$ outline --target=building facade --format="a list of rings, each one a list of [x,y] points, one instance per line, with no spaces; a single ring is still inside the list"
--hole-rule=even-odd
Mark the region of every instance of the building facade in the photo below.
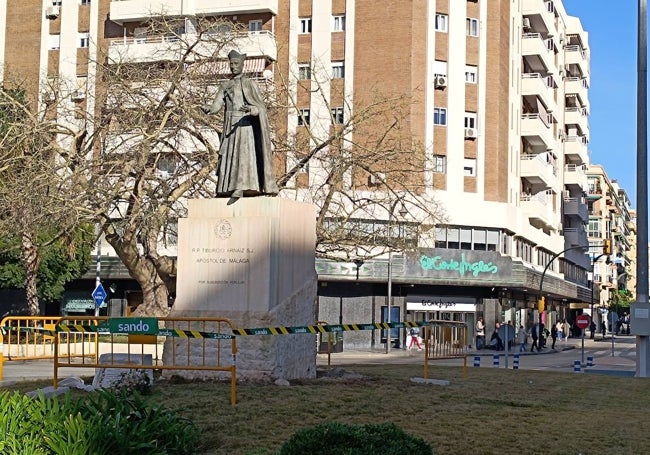
[[[95,63],[99,57],[122,62],[149,63],[173,58],[172,48],[178,38],[193,33],[196,18],[223,19],[240,26],[232,43],[248,56],[245,72],[271,84],[287,79],[287,115],[277,133],[298,138],[309,125],[312,143],[325,139],[331,126],[362,111],[372,94],[384,93],[410,100],[402,121],[412,141],[423,145],[425,162],[417,183],[423,202],[434,197],[446,213],[445,222],[431,227],[432,238],[415,237],[407,246],[356,260],[318,259],[319,288],[316,319],[332,323],[363,323],[390,320],[452,319],[467,322],[472,332],[477,315],[484,315],[489,328],[499,320],[530,327],[534,321],[574,320],[579,312],[592,310],[592,262],[597,236],[587,236],[594,209],[587,174],[589,163],[589,39],[578,18],[567,15],[561,0],[384,0],[381,7],[369,0],[255,0],[244,2],[221,0],[0,0],[0,57],[3,79],[19,73],[29,80],[32,88],[47,97],[47,83],[59,78],[71,81],[66,103],[94,113],[93,93],[101,88]],[[137,290],[106,244],[101,248],[105,280],[118,280],[127,291],[115,296],[120,301],[137,302]],[[399,237],[413,231],[414,217],[400,215],[400,194],[390,209],[375,217]],[[323,171],[314,161],[286,186],[285,195],[297,197],[303,188],[322,184]],[[345,343],[352,347],[382,347],[387,333],[345,333]],[[179,31],[173,36],[153,33],[146,23],[157,15],[178,19]],[[370,194],[386,191],[380,182],[392,172],[390,165],[366,175],[369,181],[363,190]],[[617,227],[628,229],[629,201]],[[614,235],[613,240],[629,253],[623,235]],[[290,155],[279,165],[287,168],[296,163]],[[400,340],[405,334],[393,330],[390,338]],[[542,295],[546,301],[543,309],[536,304]],[[369,130],[381,131],[382,125],[369,125]],[[214,33],[229,33],[220,27]]]

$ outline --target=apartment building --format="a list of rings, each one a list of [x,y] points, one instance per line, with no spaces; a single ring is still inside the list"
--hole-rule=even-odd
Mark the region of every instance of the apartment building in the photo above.
[[[587,172],[589,184],[588,198],[589,216],[588,232],[590,247],[590,255],[593,262],[594,318],[602,322],[607,315],[606,309],[614,299],[615,293],[621,290],[629,290],[635,296],[636,250],[636,234],[635,213],[632,209],[628,195],[615,180],[610,180],[604,168],[599,165],[589,165]]]
[[[446,224],[434,226],[435,239],[415,238],[408,248],[350,262],[319,259],[318,319],[333,323],[380,322],[390,315],[391,320],[451,319],[467,322],[471,329],[479,313],[489,322],[508,320],[528,326],[535,320],[571,319],[591,305],[589,241],[586,227],[590,219],[587,178],[589,131],[589,39],[578,18],[566,14],[561,0],[407,0],[384,0],[380,6],[369,0],[254,0],[243,2],[224,0],[0,0],[0,60],[5,74],[31,75],[36,90],[43,91],[49,76],[73,80],[69,101],[93,112],[84,95],[97,89],[95,61],[101,54],[117,61],[148,62],[168,58],[172,37],[154,35],[146,27],[149,19],[160,14],[181,19],[181,35],[191,33],[195,18],[224,18],[249,31],[236,37],[233,45],[249,55],[245,73],[271,83],[288,78],[288,96],[294,103],[278,131],[290,137],[301,135],[306,123],[311,126],[312,142],[324,138],[333,123],[340,123],[362,109],[372,94],[384,93],[410,100],[403,122],[411,140],[423,145],[426,163],[417,183],[422,200],[436,199],[447,213]],[[302,187],[322,184],[322,171],[313,162],[291,182],[285,193],[297,198]],[[106,279],[119,281],[135,297],[137,290],[104,246]],[[381,346],[386,334],[345,333],[348,346]],[[379,175],[390,176],[390,166],[367,176],[368,185],[349,185],[347,191],[384,192]],[[384,212],[371,221],[409,225],[414,218],[402,217],[397,203],[395,213]],[[300,89],[300,85],[318,83],[318,92]],[[540,295],[546,299],[543,310],[536,304]],[[371,125],[368,130],[378,132],[385,125]],[[391,340],[405,335],[393,330]],[[289,156],[283,166],[293,165]]]

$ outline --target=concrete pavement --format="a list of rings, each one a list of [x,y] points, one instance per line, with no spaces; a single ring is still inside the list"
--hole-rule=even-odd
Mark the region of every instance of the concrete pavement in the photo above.
[[[604,341],[600,335],[593,340],[585,338],[585,351],[594,356],[594,366],[591,372],[623,371],[634,372],[636,367],[636,361],[631,351],[635,348],[635,336],[620,335],[614,338],[615,356],[611,356],[611,339],[608,335]],[[372,364],[421,364],[424,359],[424,353],[415,350],[393,349],[387,354],[383,349],[371,350],[344,350],[343,352],[331,354],[331,365],[336,366],[359,363]],[[36,380],[52,380],[54,373],[52,360],[34,360],[32,361],[5,361],[3,367],[3,378],[0,382],[0,387],[9,386],[17,382]],[[539,353],[527,351],[520,354],[522,356],[544,356],[562,353],[566,351],[575,350],[575,360],[580,360],[580,350],[582,346],[582,338],[569,338],[567,342],[561,341],[556,342],[556,350],[551,350],[548,346]],[[94,368],[81,367],[83,368],[59,368],[59,380],[68,377],[92,377],[96,373]],[[493,354],[498,354],[503,367],[505,351],[481,350],[469,350],[467,354],[468,358],[468,366],[472,366],[473,357],[477,355],[483,359],[483,366],[487,366],[486,357],[492,358]],[[316,361],[319,366],[327,365],[327,354],[319,354]],[[507,354],[510,358],[519,349],[515,348]],[[567,366],[559,369],[570,370]],[[548,356],[549,362],[553,358]]]

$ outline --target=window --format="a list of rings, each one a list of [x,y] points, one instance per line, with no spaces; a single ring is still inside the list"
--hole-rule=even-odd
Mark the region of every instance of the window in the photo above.
[[[335,31],[344,31],[345,29],[345,15],[334,15],[336,16],[332,16],[332,30]]]
[[[475,176],[476,174],[476,159],[469,159],[465,158],[464,161],[463,171],[465,176]]]
[[[299,64],[298,67],[298,78],[301,80],[306,80],[311,79],[311,68],[309,64]]]
[[[298,122],[298,126],[308,126],[310,123],[310,109],[300,109],[299,111]]]
[[[250,21],[249,22],[249,32],[252,33],[258,33],[262,31],[262,24],[263,24],[262,20],[252,20]]]
[[[52,6],[61,6],[62,4],[62,0],[52,0]]]
[[[445,61],[441,61],[435,60],[434,63],[434,71],[433,71],[436,76],[447,76],[447,62]]]
[[[434,173],[446,173],[446,156],[442,155],[434,155],[433,158],[432,169]]]
[[[445,14],[436,14],[435,19],[435,30],[437,31],[446,33],[448,30],[448,16]]]
[[[331,109],[332,120],[333,124],[343,124],[344,122],[344,111],[343,107],[337,107]]]
[[[91,1],[92,0],[80,0],[80,4],[83,5],[90,5]]]
[[[479,36],[479,21],[476,19],[471,18],[467,18],[466,23],[467,35],[475,37]]]
[[[78,33],[78,47],[81,48],[88,48],[89,46],[89,34],[88,32]]]
[[[475,113],[465,112],[464,123],[464,127],[467,128],[476,128],[477,122],[477,114]]]
[[[60,47],[60,34],[50,34],[48,38],[48,49],[53,50],[59,49]]]
[[[476,84],[477,82],[477,68],[476,66],[466,65],[465,72],[465,82],[467,83]]]
[[[439,125],[443,126],[447,125],[447,109],[445,108],[435,107],[434,110],[434,125]]]
[[[344,78],[345,76],[345,71],[344,62],[332,62],[332,78]]]
[[[300,18],[299,21],[299,34],[308,34],[312,32],[312,22],[311,17],[307,18]]]

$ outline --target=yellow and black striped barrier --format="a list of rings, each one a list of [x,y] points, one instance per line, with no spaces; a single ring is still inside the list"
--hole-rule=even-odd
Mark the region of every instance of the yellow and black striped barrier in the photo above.
[[[34,331],[47,335],[55,336],[58,333],[97,333],[101,335],[110,335],[112,334],[107,326],[83,325],[74,325],[63,324],[56,326],[56,330],[29,327],[31,328],[22,327],[18,329],[8,326],[2,328],[5,330],[15,330],[23,332]],[[211,332],[193,330],[171,329],[161,329],[150,335],[159,336],[185,338],[212,339],[233,339],[236,335]],[[120,335],[125,334],[124,332],[119,332]]]
[[[330,333],[350,331],[361,331],[383,329],[421,327],[430,324],[425,321],[418,321],[416,322],[367,323],[345,324],[329,324],[301,326],[287,326],[254,328],[243,328],[233,329],[234,334],[242,336],[257,335],[274,335],[307,334]]]
[[[428,321],[404,321],[402,322],[361,323],[349,324],[326,324],[299,326],[286,326],[251,328],[238,328],[232,329],[233,334],[229,334],[192,330],[170,329],[164,328],[149,334],[158,336],[188,338],[223,339],[231,339],[237,336],[276,335],[305,334],[332,333],[351,331],[362,331],[382,329],[424,327],[432,324]],[[79,324],[59,324],[52,330],[41,328],[20,328],[19,331],[36,331],[48,335],[56,335],[56,333],[95,333],[107,335],[113,334],[108,324],[93,325]],[[435,321],[436,325],[445,325],[445,321]],[[4,330],[16,330],[10,326],[5,326]],[[450,327],[458,323],[452,321],[448,321]],[[118,334],[126,334],[124,331]]]

